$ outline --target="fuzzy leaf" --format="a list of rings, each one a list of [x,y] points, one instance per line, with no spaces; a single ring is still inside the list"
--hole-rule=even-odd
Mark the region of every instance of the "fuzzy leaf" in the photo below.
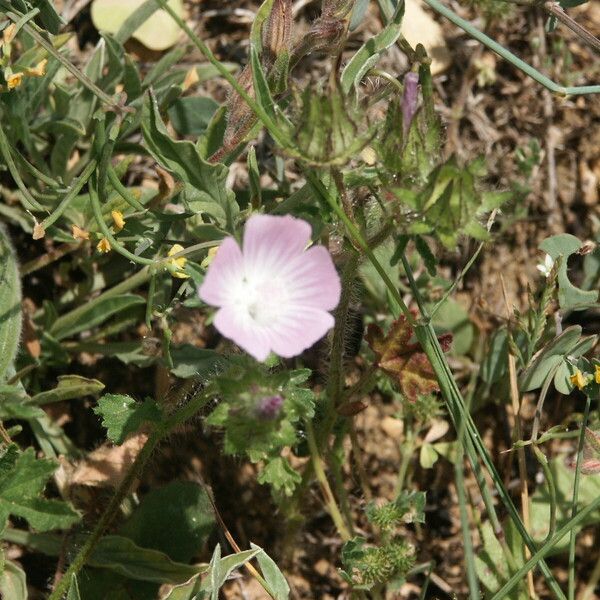
[[[36,460],[33,448],[29,448],[21,454],[16,445],[12,444],[5,449],[0,459],[0,531],[11,514],[26,519],[35,530],[46,531],[59,528],[67,528],[80,519],[79,515],[64,501],[44,499],[41,495],[47,482],[58,466],[55,461],[44,459]]]
[[[101,417],[103,426],[108,430],[107,437],[115,443],[122,444],[128,434],[138,431],[142,423],[149,421],[155,422],[161,419],[161,411],[153,400],[146,400],[142,402],[137,402],[128,395],[106,394],[98,401],[98,405],[93,411]]]
[[[15,253],[4,228],[0,225],[0,383],[4,380],[6,372],[13,361],[17,352],[20,337],[22,316],[21,309],[21,285],[19,271]]]

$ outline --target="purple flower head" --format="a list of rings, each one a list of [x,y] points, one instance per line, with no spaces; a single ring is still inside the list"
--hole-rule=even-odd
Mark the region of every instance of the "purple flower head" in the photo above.
[[[255,409],[257,417],[264,420],[273,420],[278,416],[284,401],[280,395],[269,396],[260,398],[256,404]]]
[[[232,236],[224,239],[210,265],[203,283],[199,289],[199,296],[207,304],[218,307],[214,320],[215,326],[221,334],[233,341],[259,361],[264,361],[271,351],[285,359],[298,355],[326,334],[335,322],[330,312],[338,305],[341,290],[340,281],[328,250],[322,246],[307,247],[311,237],[311,227],[306,221],[288,216],[252,215],[245,225],[242,248]]]
[[[409,130],[414,116],[417,110],[418,100],[418,87],[419,77],[418,73],[412,72],[408,72],[404,78],[404,89],[402,101],[403,129],[403,133],[405,138]]]

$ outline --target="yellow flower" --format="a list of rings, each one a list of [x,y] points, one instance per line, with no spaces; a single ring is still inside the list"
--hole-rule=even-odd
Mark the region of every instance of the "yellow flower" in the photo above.
[[[72,237],[77,240],[81,240],[81,241],[90,239],[90,233],[86,230],[82,228],[81,228],[75,224],[71,224],[72,232]]]
[[[107,239],[103,237],[98,243],[97,246],[97,250],[101,253],[105,254],[111,251],[111,247],[110,243]]]
[[[571,383],[579,389],[583,389],[587,384],[587,379],[578,368],[575,373],[570,376]]]
[[[8,89],[13,89],[18,87],[22,84],[23,76],[23,72],[18,72],[7,76],[5,75],[6,80]]]
[[[596,383],[599,384],[600,384],[600,365],[596,364],[595,367],[595,374],[594,378]]]
[[[205,268],[209,268],[208,267],[216,255],[216,254],[218,250],[218,246],[214,246],[210,248],[209,249],[207,255],[202,261],[201,263],[201,267]]]
[[[190,277],[183,270],[188,260],[183,256],[180,257],[174,258],[169,261],[169,264],[172,265],[171,273],[174,277],[184,279]],[[174,244],[171,248],[168,253],[169,257],[174,255],[184,250],[183,246],[179,244]]]
[[[3,44],[10,44],[14,38],[17,32],[17,28],[15,23],[12,23],[4,29],[3,34]]]
[[[48,59],[44,59],[38,63],[35,67],[26,69],[26,75],[36,77],[41,77],[45,75],[46,71],[46,66],[48,62]]]
[[[124,220],[122,212],[116,210],[112,210],[111,213],[115,228],[116,231],[121,231],[125,225],[125,220]]]

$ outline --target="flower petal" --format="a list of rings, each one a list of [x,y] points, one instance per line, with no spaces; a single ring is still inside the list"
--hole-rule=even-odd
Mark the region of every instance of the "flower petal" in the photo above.
[[[305,221],[289,216],[253,215],[246,223],[244,228],[243,249],[244,263],[247,277],[251,280],[256,281],[267,279],[275,275],[294,258],[302,254],[311,237],[311,226]]]
[[[243,259],[239,246],[233,237],[227,237],[220,245],[215,256],[210,265],[204,280],[198,291],[200,298],[208,304],[215,306],[221,306],[229,303],[233,291],[244,278]]]
[[[271,342],[271,349],[278,355],[285,358],[296,356],[312,346],[328,332],[334,325],[334,319],[332,315],[325,311],[312,308],[299,308],[289,312],[285,317],[280,318],[276,324],[270,329],[269,335]]]
[[[214,324],[218,331],[223,335],[233,341],[257,360],[262,362],[267,358],[271,350],[270,337],[270,330],[256,324],[248,315],[231,305],[219,309],[215,315]]]
[[[310,307],[326,311],[333,310],[339,302],[341,291],[340,279],[327,248],[321,246],[316,246],[309,249],[288,263],[284,273],[280,276],[285,280],[289,295],[289,302],[298,307]]]

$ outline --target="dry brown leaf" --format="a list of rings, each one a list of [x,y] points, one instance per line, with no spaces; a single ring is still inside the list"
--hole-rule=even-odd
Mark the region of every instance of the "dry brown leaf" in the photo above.
[[[127,439],[119,446],[104,444],[89,454],[87,458],[77,464],[69,481],[69,485],[104,486],[116,487],[126,474],[148,439],[148,433],[136,433]]]

